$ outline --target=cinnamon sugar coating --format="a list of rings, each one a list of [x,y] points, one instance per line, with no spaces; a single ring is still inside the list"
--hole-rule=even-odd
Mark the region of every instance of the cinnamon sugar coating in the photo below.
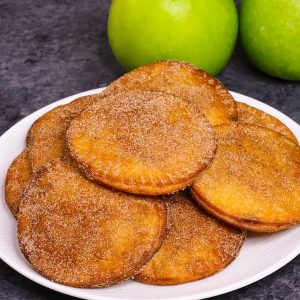
[[[36,121],[34,123],[30,129],[27,136],[27,142],[30,149],[30,155],[33,171],[35,171],[54,159],[64,155],[69,155],[65,143],[65,133],[70,124],[71,120],[76,116],[90,104],[94,101],[97,101],[101,96],[97,94],[98,95],[93,95],[81,97],[73,101],[68,104],[56,107],[42,116]]]
[[[189,194],[182,192],[168,198],[167,202],[168,208],[168,212],[169,232],[161,247],[149,262],[134,279],[150,284],[163,285],[174,285],[201,279],[210,276],[226,267],[237,256],[246,236],[246,232],[221,222],[213,217],[206,214],[202,209],[195,206]]]
[[[238,122],[243,123],[249,124],[256,125],[268,128],[272,130],[280,133],[284,135],[294,142],[294,143],[298,144],[298,140],[297,139],[290,129],[284,124],[280,121],[274,117],[256,108],[246,104],[245,103],[237,102],[238,120]]]
[[[229,92],[220,81],[212,77],[192,64],[174,60],[168,60],[164,61],[160,61],[148,64],[131,71],[110,84],[104,92],[105,93],[133,90],[151,90],[162,91],[172,93],[194,104],[209,120],[213,126],[218,124],[229,123],[237,119],[236,104],[233,98]]]
[[[293,226],[300,221],[300,148],[286,137],[272,130],[258,126],[245,124],[227,124],[216,127],[218,149],[214,159],[209,168],[202,173],[192,185],[192,189],[197,201],[217,216],[225,221],[236,220],[236,224],[244,228],[256,231],[255,225],[259,225],[257,231],[276,231],[271,229],[281,229]]]
[[[216,145],[213,129],[204,115],[193,106],[179,97],[161,92],[145,91],[132,91],[110,94],[88,107],[85,111],[72,121],[67,133],[68,145],[72,156],[89,177],[114,188],[132,193],[154,195],[170,193],[185,187],[191,183],[199,173],[209,164],[215,153]]]
[[[137,273],[144,264],[148,262],[160,246],[165,235],[166,221],[166,208],[163,201],[148,197],[135,196],[107,189],[87,179],[71,161],[60,159],[56,159],[37,171],[28,185],[24,194],[18,217],[18,234],[19,242],[22,252],[35,269],[50,280],[69,286],[80,287],[101,287],[111,285],[129,278]]]
[[[10,166],[7,172],[5,184],[5,199],[8,206],[10,210],[16,219],[18,213],[20,201],[26,185],[30,178],[32,174],[32,170],[30,161],[29,156],[29,151],[27,147],[21,154],[17,156]]]

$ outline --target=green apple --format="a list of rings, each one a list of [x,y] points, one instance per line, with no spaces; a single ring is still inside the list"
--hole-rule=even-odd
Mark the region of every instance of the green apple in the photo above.
[[[212,75],[216,75],[225,65],[231,56],[236,40],[238,28],[238,18],[236,8],[233,0],[112,0],[108,21],[108,37],[113,52],[120,64],[129,70],[150,62],[166,59],[174,59],[183,60],[195,64]]]
[[[267,73],[276,77],[289,80],[300,80],[300,0],[243,0],[240,13],[240,32],[242,43],[247,54],[250,59],[258,68]]]

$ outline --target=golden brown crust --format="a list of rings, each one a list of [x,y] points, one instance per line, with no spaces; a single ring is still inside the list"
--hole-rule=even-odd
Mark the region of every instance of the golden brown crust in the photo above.
[[[227,123],[237,120],[236,103],[231,95],[221,82],[206,73],[195,66],[184,62],[171,60],[161,61],[142,66],[126,74],[110,84],[104,92],[105,93],[133,90],[151,90],[162,91],[172,93],[178,96],[186,99],[198,107],[210,121],[213,126],[220,124]]]
[[[218,142],[218,150],[213,161],[208,169],[203,172],[192,185],[193,192],[200,204],[210,208],[211,213],[216,214],[225,221],[225,217],[236,220],[240,224],[252,230],[256,229],[253,224],[265,226],[256,226],[259,230],[268,232],[268,226],[278,228],[290,227],[300,221],[300,148],[284,136],[272,130],[258,126],[245,124],[227,124],[216,127]]]
[[[161,92],[137,91],[109,94],[99,102],[92,105],[72,121],[67,133],[68,145],[72,156],[90,178],[115,188],[132,193],[154,195],[170,193],[183,188],[190,184],[201,170],[207,166],[213,157],[216,147],[213,129],[206,118],[195,108],[179,97]]]
[[[29,157],[29,151],[27,147],[21,154],[17,156],[10,166],[7,172],[5,184],[5,199],[8,206],[10,210],[16,219],[18,213],[20,201],[26,185],[30,178],[32,174],[31,164]]]
[[[137,273],[143,265],[149,261],[154,254],[158,250],[165,235],[166,223],[166,208],[164,202],[154,198],[137,196],[112,191],[94,183],[84,177],[75,165],[67,160],[57,159],[38,170],[26,188],[18,217],[18,236],[21,249],[27,259],[34,267],[40,273],[51,280],[65,285],[77,287],[99,287],[111,285],[129,278]]]
[[[278,132],[287,137],[295,143],[298,144],[298,140],[297,139],[291,130],[284,124],[280,121],[274,117],[256,108],[246,104],[245,103],[237,102],[238,120],[238,122],[243,123],[249,124],[256,125],[268,128],[277,132]]]
[[[32,138],[31,137],[32,131],[31,133],[32,127],[33,126],[31,126],[27,133],[25,141],[26,141],[26,145],[28,146],[31,142]]]
[[[197,194],[191,190],[191,193],[198,204],[201,206],[208,212],[219,219],[222,220],[227,223],[237,227],[251,231],[258,232],[265,232],[269,233],[278,232],[289,228],[293,226],[294,224],[275,225],[273,224],[264,224],[262,223],[238,219],[232,217],[224,213],[216,208],[211,206],[210,204]]]
[[[56,107],[39,118],[32,126],[27,136],[27,140],[30,150],[30,155],[33,171],[35,171],[52,160],[64,155],[69,155],[65,143],[65,133],[70,124],[71,120],[89,105],[93,102],[101,98],[100,94],[94,95],[81,97],[73,101],[68,104]]]
[[[225,268],[237,255],[246,237],[246,232],[227,225],[208,215],[201,209],[197,208],[191,201],[191,197],[186,193],[182,192],[167,198],[168,212],[169,232],[161,247],[149,262],[134,279],[146,283],[160,285],[173,285],[193,281],[207,277]]]

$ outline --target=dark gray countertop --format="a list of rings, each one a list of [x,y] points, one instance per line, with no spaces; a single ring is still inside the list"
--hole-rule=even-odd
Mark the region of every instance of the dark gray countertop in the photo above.
[[[110,0],[66,0],[62,1],[58,0],[0,0],[0,135],[20,119],[49,103],[70,95],[97,87],[116,78],[124,72],[113,57],[108,44],[106,33],[106,22]],[[238,45],[234,55],[227,68],[217,77],[231,90],[245,94],[261,100],[275,107],[300,123],[300,82],[289,82],[278,80],[263,74],[253,67],[244,56]],[[300,299],[300,256],[299,256],[280,270],[260,281],[249,286],[228,294],[213,299],[287,299],[291,300]],[[40,286],[21,276],[0,260],[0,299],[73,299]]]

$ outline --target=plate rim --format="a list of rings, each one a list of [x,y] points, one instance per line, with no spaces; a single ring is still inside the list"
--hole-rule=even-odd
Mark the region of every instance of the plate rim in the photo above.
[[[186,296],[176,296],[171,299],[177,300],[188,300],[205,299],[234,291],[258,281],[277,271],[291,261],[300,254],[300,244],[274,264],[264,269],[258,273],[238,282],[230,284],[224,288],[224,287],[205,292],[201,292]],[[67,289],[70,288],[51,281],[43,277],[35,276],[26,272],[18,263],[14,264],[14,262],[6,258],[0,250],[0,259],[16,271],[27,278],[49,289],[68,295],[79,298],[91,300],[120,300],[124,298],[97,295],[93,296],[85,296],[85,289],[71,290]],[[34,119],[38,118],[40,114],[45,112],[59,105],[67,103],[77,98],[82,96],[100,93],[106,88],[102,87],[75,94],[64,98],[47,105],[37,110],[20,120],[6,131],[0,136],[0,142],[18,126],[28,118]],[[300,125],[289,117],[283,113],[269,105],[253,98],[240,93],[229,91],[235,100],[244,103],[253,105],[264,111],[268,109],[268,113],[272,115],[275,113],[277,118],[289,127],[294,126],[300,129]],[[141,300],[157,300],[158,298],[138,298]],[[171,298],[159,298],[162,300]]]

